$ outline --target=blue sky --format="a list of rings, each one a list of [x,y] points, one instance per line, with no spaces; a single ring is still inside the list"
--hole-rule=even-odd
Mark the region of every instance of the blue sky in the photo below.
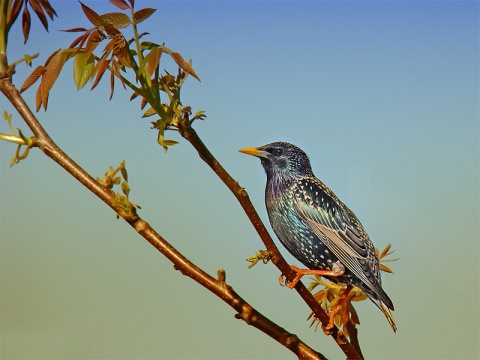
[[[247,191],[267,225],[263,196],[265,175],[257,160],[236,152],[240,148],[281,140],[295,143],[310,155],[314,172],[356,213],[379,249],[391,242],[400,260],[392,265],[395,275],[383,275],[384,287],[394,302],[398,333],[394,335],[380,311],[371,302],[358,303],[360,342],[367,359],[478,359],[479,315],[479,3],[474,1],[295,2],[265,1],[137,1],[137,7],[157,7],[157,12],[140,26],[152,42],[162,42],[192,61],[202,83],[190,78],[182,91],[184,104],[207,111],[208,118],[195,128],[216,157]],[[293,356],[261,333],[234,319],[232,309],[171,268],[166,260],[99,201],[36,149],[27,159],[11,169],[7,168],[15,146],[0,142],[0,197],[2,358],[158,358],[287,359]],[[136,101],[129,102],[130,93],[119,88],[109,103],[107,82],[93,92],[76,90],[68,63],[50,96],[49,109],[37,115],[58,145],[95,177],[126,159],[133,201],[143,206],[139,214],[196,264],[214,275],[219,267],[227,270],[227,282],[258,310],[330,358],[343,357],[332,340],[307,327],[308,310],[295,293],[277,285],[278,271],[273,265],[259,265],[248,271],[245,259],[263,247],[236,201],[185,141],[173,133],[168,135],[181,142],[165,155]],[[34,66],[42,64],[51,52],[69,45],[74,36],[57,30],[88,25],[75,1],[53,1],[58,14],[47,35],[35,18],[30,41],[24,47],[18,23],[9,41],[10,62],[26,53],[41,53]],[[0,108],[13,114],[14,125],[28,132],[13,108],[1,97]],[[85,1],[99,13],[117,11],[108,2]],[[31,69],[19,66],[13,80],[19,88]],[[34,108],[34,89],[23,94]],[[165,60],[163,67],[174,73],[174,62]],[[6,122],[1,122],[0,131],[7,132]],[[297,263],[284,250],[288,262]]]

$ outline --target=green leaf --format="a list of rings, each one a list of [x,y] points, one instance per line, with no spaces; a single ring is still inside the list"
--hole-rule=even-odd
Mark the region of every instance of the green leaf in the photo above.
[[[127,196],[129,195],[130,189],[129,185],[125,181],[121,183],[122,192]]]
[[[150,50],[152,49],[161,47],[161,45],[148,41],[144,41],[143,43],[142,41],[140,45],[142,49],[146,49]]]
[[[179,144],[179,142],[174,140],[163,140],[163,145],[168,146],[173,146],[177,144]]]
[[[121,174],[124,180],[127,181],[128,181],[128,176],[127,171],[125,167],[122,167],[121,170]]]
[[[28,54],[25,54],[24,59],[25,59],[25,63],[29,66],[32,66],[32,56]]]
[[[5,109],[3,112],[3,116],[6,121],[10,122],[12,118],[12,115],[7,113],[7,112]]]
[[[149,117],[155,115],[156,113],[155,109],[151,108],[150,108],[142,115],[143,119],[145,117]]]
[[[177,144],[178,144],[178,142],[173,140],[166,140],[164,137],[164,132],[163,128],[159,128],[158,141],[159,144],[163,147],[165,152],[169,151],[168,150],[168,146],[173,146]]]
[[[95,66],[93,54],[90,54],[87,59],[85,52],[80,52],[75,56],[73,65],[74,75],[74,81],[78,90],[82,89],[86,84],[92,77]]]
[[[208,116],[205,114],[205,110],[201,110],[199,111],[190,119],[191,121],[198,120],[203,120]]]
[[[144,57],[143,61],[139,67],[141,72],[144,70],[145,66],[147,67],[147,72],[151,77],[159,65],[162,52],[160,48],[154,48]]]

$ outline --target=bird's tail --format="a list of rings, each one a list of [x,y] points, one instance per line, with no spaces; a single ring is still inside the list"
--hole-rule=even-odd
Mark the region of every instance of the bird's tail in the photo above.
[[[397,328],[393,317],[389,308],[380,300],[371,298],[371,299],[384,314],[386,317],[390,325],[394,331],[395,333],[397,329]]]

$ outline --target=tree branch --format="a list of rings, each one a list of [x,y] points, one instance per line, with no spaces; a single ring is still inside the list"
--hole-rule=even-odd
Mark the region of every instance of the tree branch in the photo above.
[[[237,311],[236,318],[244,320],[248,324],[255,327],[268,335],[296,354],[301,359],[327,359],[321,354],[316,352],[301,341],[295,335],[288,332],[271,321],[257,311],[237,294],[231,287],[225,283],[225,278],[224,274],[219,276],[219,280],[213,278],[188,260],[170,245],[143,220],[138,220],[135,225],[135,229],[140,234],[170,260],[174,263],[176,269],[180,270],[183,274],[189,277],[216,295]]]
[[[234,291],[231,286],[226,284],[224,273],[219,279],[215,279],[191,262],[174,248],[162,237],[152,229],[150,225],[136,215],[128,217],[123,217],[137,232],[173,263],[175,268],[214,294],[237,311],[236,318],[244,320],[248,324],[260,330],[278,342],[297,355],[299,359],[327,359],[322,355],[305,344],[295,335],[290,333],[267,318],[257,311]],[[121,210],[115,201],[114,194],[111,190],[104,187],[86,172],[55,144],[40,124],[11,81],[10,77],[0,79],[0,90],[13,105],[32,131],[36,139],[36,144],[43,152],[108,205],[119,215]]]

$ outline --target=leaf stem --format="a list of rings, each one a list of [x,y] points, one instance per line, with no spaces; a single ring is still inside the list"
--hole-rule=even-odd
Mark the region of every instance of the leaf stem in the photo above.
[[[135,18],[135,12],[133,7],[134,6],[130,7],[131,17],[131,22],[134,38],[134,40],[136,48],[138,61],[138,64],[143,64],[144,62],[143,54],[141,50],[141,48],[137,26]],[[139,78],[144,78],[144,79],[150,88],[151,84],[151,80],[149,76],[145,66],[141,69],[141,74],[138,74]]]
[[[0,75],[7,73],[8,69],[7,53],[8,31],[8,14],[10,14],[11,8],[11,0],[0,0]]]
[[[28,145],[26,141],[20,137],[19,137],[15,135],[10,135],[2,133],[0,133],[0,140],[6,141],[20,145]]]

